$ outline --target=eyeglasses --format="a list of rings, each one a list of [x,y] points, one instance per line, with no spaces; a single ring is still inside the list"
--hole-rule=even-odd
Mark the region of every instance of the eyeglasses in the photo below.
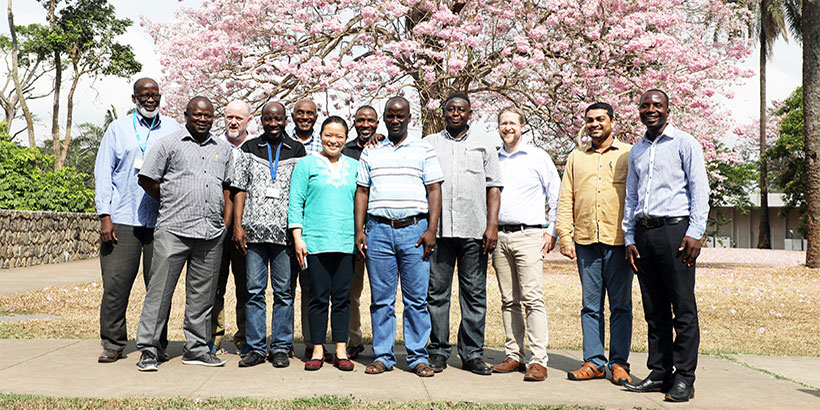
[[[138,94],[134,96],[141,102],[145,102],[152,98],[156,101],[160,100],[161,96],[161,94]]]

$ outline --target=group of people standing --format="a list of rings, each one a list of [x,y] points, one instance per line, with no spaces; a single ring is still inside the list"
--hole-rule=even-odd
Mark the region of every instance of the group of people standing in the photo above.
[[[354,138],[345,119],[329,115],[316,130],[317,108],[311,100],[300,100],[292,109],[293,128],[289,128],[286,106],[270,101],[261,110],[262,135],[247,137],[252,107],[238,100],[225,107],[225,137],[211,134],[215,106],[205,97],[193,97],[186,106],[184,127],[159,114],[159,85],[147,77],[134,83],[135,113],[112,123],[102,140],[95,168],[97,209],[101,223],[101,264],[104,290],[100,313],[101,363],[121,359],[127,341],[125,311],[142,255],[146,293],[136,339],[140,371],[155,371],[167,357],[167,324],[173,292],[187,263],[183,364],[223,366],[221,342],[225,332],[224,297],[231,266],[236,286],[238,330],[233,338],[241,356],[240,368],[271,361],[274,367],[287,367],[293,354],[294,302],[297,282],[300,286],[305,370],[318,371],[326,361],[343,371],[354,370],[354,361],[363,351],[359,306],[366,270],[371,293],[370,314],[373,332],[373,360],[365,368],[366,374],[380,374],[395,367],[396,293],[401,282],[406,363],[417,376],[431,377],[450,363],[450,311],[453,277],[457,269],[460,316],[456,348],[463,369],[480,375],[523,371],[525,381],[543,381],[547,376],[548,325],[543,288],[543,258],[560,237],[560,253],[577,261],[582,285],[583,366],[567,375],[570,380],[606,378],[633,391],[663,391],[668,400],[685,401],[693,396],[699,332],[694,295],[694,267],[705,228],[709,190],[701,148],[694,138],[668,124],[669,100],[660,89],[643,93],[638,112],[648,131],[634,147],[613,137],[613,107],[603,102],[589,106],[584,115],[591,146],[580,146],[570,154],[562,180],[548,153],[521,140],[528,127],[524,112],[512,106],[498,113],[499,142],[470,124],[472,113],[470,96],[456,91],[442,104],[446,128],[423,138],[409,136],[410,103],[401,96],[387,100],[382,116],[387,136],[377,135],[378,113],[372,106],[359,107],[353,119]],[[506,359],[490,366],[483,361],[487,266],[490,255],[500,288]],[[649,330],[649,377],[633,384],[628,363],[632,332],[631,293],[633,271],[638,274]],[[610,300],[610,358],[604,352],[604,297]],[[265,319],[268,277],[273,291],[273,315],[270,330]],[[334,352],[326,351],[328,321]]]

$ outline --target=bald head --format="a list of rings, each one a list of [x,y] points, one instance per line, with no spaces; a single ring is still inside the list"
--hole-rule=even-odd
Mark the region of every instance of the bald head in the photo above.
[[[144,77],[135,81],[133,85],[133,92],[135,95],[140,94],[140,88],[147,86],[152,86],[158,90],[158,83],[151,78]]]
[[[293,109],[292,118],[295,124],[296,133],[298,138],[304,142],[312,138],[314,126],[318,117],[316,104],[311,99],[302,99],[295,104]]]
[[[138,112],[145,118],[155,118],[159,111],[160,97],[158,84],[152,78],[141,78],[134,83],[133,88],[132,101],[135,105]]]
[[[236,100],[227,105],[225,111],[225,124],[226,134],[229,141],[236,146],[240,145],[245,139],[247,135],[247,128],[251,119],[251,107],[246,101]]]
[[[193,138],[200,142],[204,141],[208,135],[213,123],[214,111],[213,105],[208,98],[202,96],[198,96],[191,99],[186,106],[184,114],[186,121],[186,127]]]

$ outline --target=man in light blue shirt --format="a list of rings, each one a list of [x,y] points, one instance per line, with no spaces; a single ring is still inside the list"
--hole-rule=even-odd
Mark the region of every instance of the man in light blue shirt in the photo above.
[[[669,101],[667,94],[660,90],[653,89],[644,93],[640,98],[639,111],[641,122],[648,128],[643,138],[634,145],[629,155],[624,216],[622,227],[625,234],[626,256],[627,262],[636,273],[640,284],[645,315],[648,326],[648,366],[651,372],[643,381],[623,384],[627,389],[637,392],[663,392],[667,401],[687,401],[694,396],[694,384],[699,342],[699,330],[696,300],[694,295],[695,263],[700,251],[709,209],[708,201],[710,191],[702,148],[696,139],[668,123]]]
[[[404,307],[403,318],[404,341],[407,353],[407,364],[419,377],[431,377],[435,374],[429,364],[426,344],[431,332],[431,322],[427,307],[427,294],[430,271],[429,258],[436,244],[436,231],[441,210],[441,183],[444,177],[434,149],[430,144],[417,138],[408,137],[407,128],[411,118],[409,102],[400,96],[387,101],[383,117],[387,130],[387,139],[380,145],[365,148],[360,158],[356,193],[354,199],[355,246],[360,256],[365,257],[371,289],[371,315],[374,361],[364,369],[367,374],[379,374],[392,369],[396,361],[394,346],[396,327],[395,303],[398,281],[400,280]]]
[[[103,295],[100,310],[100,334],[103,351],[97,360],[101,363],[113,362],[122,357],[127,340],[125,315],[132,286],[137,274],[142,255],[144,280],[147,288],[153,248],[153,234],[158,212],[158,202],[146,194],[138,184],[138,174],[146,154],[159,139],[181,128],[172,118],[162,117],[159,113],[160,97],[158,84],[151,78],[141,78],[134,83],[132,99],[136,106],[136,112],[116,120],[110,124],[101,142],[95,164],[95,203],[101,226],[101,267],[103,283]],[[167,338],[163,331],[162,346],[167,346]]]

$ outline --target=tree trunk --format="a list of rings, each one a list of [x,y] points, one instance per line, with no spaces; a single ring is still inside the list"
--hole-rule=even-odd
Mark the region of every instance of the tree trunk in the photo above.
[[[807,214],[808,246],[806,254],[806,265],[811,268],[820,267],[820,160],[818,156],[820,152],[820,23],[820,0],[802,0],[803,91],[803,103],[807,184],[806,196],[808,209]]]
[[[26,120],[29,143],[30,147],[36,147],[33,119],[26,101],[23,95],[23,92],[19,78],[18,69],[18,46],[16,32],[13,19],[12,0],[8,0],[8,21],[12,44],[11,49],[11,65],[12,77],[16,91],[17,97]],[[8,125],[10,130],[11,123],[9,120]],[[12,112],[14,111],[12,106]]]
[[[760,213],[759,234],[757,248],[766,249],[771,249],[768,197],[768,185],[766,155],[767,143],[767,119],[766,82],[767,40],[761,23],[760,36],[760,52],[759,71],[760,105],[759,103],[760,117],[759,152],[760,194]]]
[[[58,159],[60,152],[60,139],[59,116],[60,100],[62,77],[62,68],[61,55],[60,51],[54,51],[55,76],[54,83],[54,92],[52,110],[52,125],[51,129],[53,153]],[[49,4],[48,17],[50,27],[53,29],[56,24],[56,0],[51,0]],[[55,160],[55,170],[59,168]]]
[[[77,66],[76,58],[73,59],[74,73],[74,77],[67,97],[66,118],[65,134],[60,153],[57,157],[57,161],[55,163],[55,169],[62,168],[65,162],[70,143],[71,135],[71,131],[73,123],[73,99],[81,74]]]

